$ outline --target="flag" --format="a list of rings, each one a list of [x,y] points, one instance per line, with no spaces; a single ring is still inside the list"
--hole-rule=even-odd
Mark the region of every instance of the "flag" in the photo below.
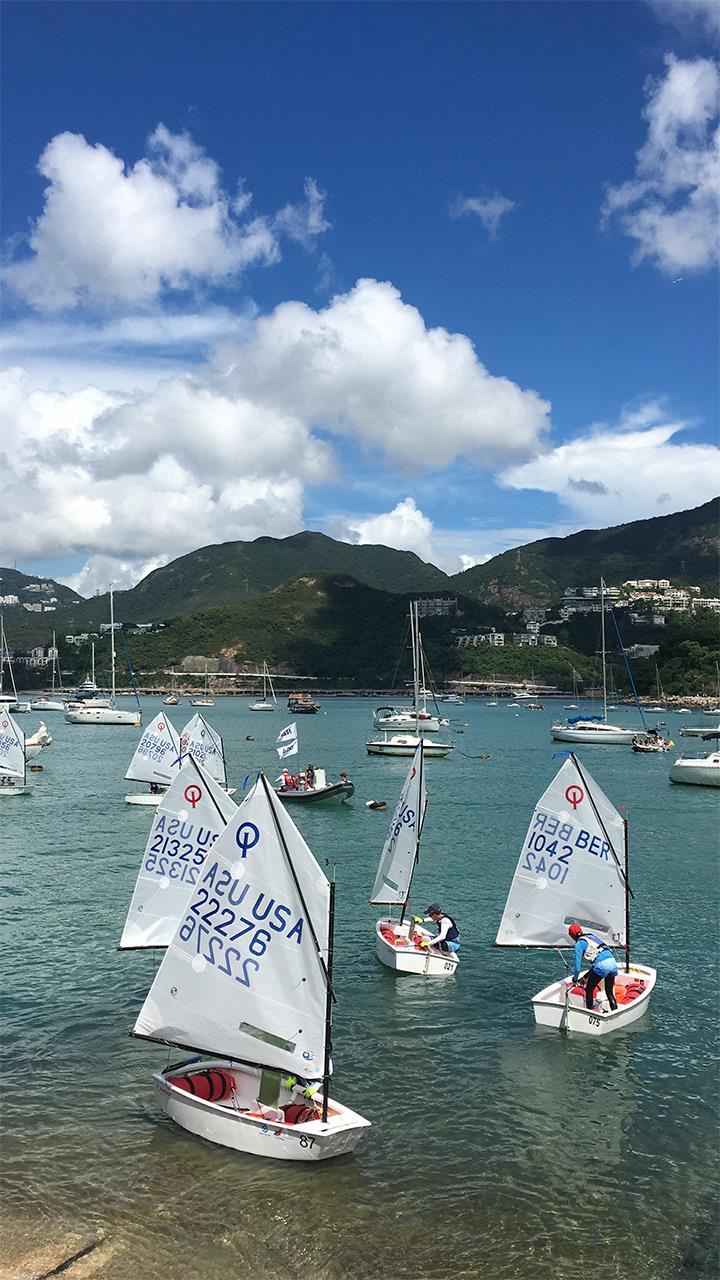
[[[296,723],[292,722],[291,724],[285,727],[277,737],[276,742],[278,745],[297,740],[297,730]]]
[[[298,753],[298,743],[296,738],[276,748],[278,756],[282,759]]]

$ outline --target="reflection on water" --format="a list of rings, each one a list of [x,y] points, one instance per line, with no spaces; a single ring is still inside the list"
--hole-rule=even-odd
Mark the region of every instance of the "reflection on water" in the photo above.
[[[128,730],[57,727],[31,802],[2,816],[5,970],[3,1239],[11,1275],[40,1275],[104,1230],[108,1240],[84,1261],[85,1274],[120,1280],[205,1280],[238,1275],[257,1280],[384,1280],[407,1270],[416,1279],[442,1274],[486,1280],[562,1280],[583,1273],[595,1280],[705,1280],[715,1274],[716,1012],[708,938],[714,936],[718,904],[715,865],[717,796],[679,794],[653,760],[597,747],[587,761],[608,795],[629,805],[636,956],[658,965],[658,994],[651,1015],[628,1034],[595,1041],[535,1029],[530,999],[558,971],[557,956],[492,951],[491,944],[532,806],[554,770],[547,717],[467,705],[464,749],[492,754],[486,763],[457,758],[428,764],[430,799],[413,908],[440,899],[462,925],[461,965],[452,980],[397,979],[374,959],[373,910],[366,902],[390,815],[364,809],[365,798],[396,799],[407,764],[364,755],[371,705],[347,700],[301,727],[301,754],[334,771],[347,768],[358,788],[352,808],[296,816],[313,850],[337,867],[338,897],[334,1092],[374,1122],[356,1156],[311,1168],[234,1155],[177,1129],[153,1110],[150,1076],[166,1054],[127,1036],[156,968],[154,955],[115,952],[149,824],[148,814],[124,808],[122,774],[135,743]],[[257,729],[258,741],[245,743],[250,715],[238,702],[217,703],[212,717],[225,736],[233,783],[262,766],[273,776],[275,724]]]

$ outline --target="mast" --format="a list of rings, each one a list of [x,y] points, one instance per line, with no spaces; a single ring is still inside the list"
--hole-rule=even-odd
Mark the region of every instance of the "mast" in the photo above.
[[[412,869],[407,888],[406,896],[402,906],[400,917],[400,924],[402,924],[409,900],[414,871],[419,861],[419,849],[421,832],[425,814],[418,812],[416,819],[416,833],[415,852]],[[418,795],[420,805],[421,805],[424,792],[424,753],[421,742],[421,748],[419,754],[419,772]]]
[[[328,1114],[328,1098],[330,1086],[330,1076],[332,1045],[331,1041],[333,990],[332,980],[333,968],[334,939],[335,891],[335,882],[333,878],[329,885],[328,949],[326,971],[325,1043],[323,1070],[323,1093],[322,1122],[327,1124]]]
[[[52,636],[52,697],[55,693],[55,691],[56,656],[56,644],[55,642],[56,634],[53,629]]]
[[[411,601],[410,608],[413,666],[413,691],[416,720],[416,732],[419,736],[419,668],[420,664],[419,647],[419,629],[416,602]]]
[[[1,612],[0,614],[0,693],[2,692],[5,656],[4,616]]]
[[[624,849],[625,871],[624,881],[625,897],[625,964],[626,972],[630,971],[630,898],[628,872],[629,843],[628,838],[628,823],[627,818],[623,819],[624,835]]]
[[[91,643],[91,679],[94,686],[95,683],[95,645],[93,640]]]
[[[116,658],[114,630],[114,609],[113,588],[111,584],[109,589],[110,601],[110,625],[111,647],[111,694],[113,707],[115,704],[116,682],[115,666]]]
[[[606,658],[605,615],[605,585],[604,580],[601,576],[600,584],[601,596],[601,650],[602,672],[603,694],[603,722],[607,724],[607,681]]]

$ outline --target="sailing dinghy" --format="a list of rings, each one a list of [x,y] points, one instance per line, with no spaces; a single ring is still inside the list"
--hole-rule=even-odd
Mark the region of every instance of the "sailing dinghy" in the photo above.
[[[586,1009],[584,989],[575,986],[571,977],[552,983],[533,998],[535,1021],[541,1025],[598,1036],[620,1029],[638,1020],[647,1011],[656,980],[656,970],[630,962],[629,902],[627,824],[586,769],[570,754],[536,805],[521,852],[495,943],[499,947],[559,948],[568,945],[568,927],[573,921],[602,938],[609,947],[625,948],[625,968],[615,979],[616,1010],[610,1011],[603,993],[591,1010]]]
[[[237,806],[202,767],[190,755],[176,774],[174,780],[160,801],[146,845],[121,940],[118,949],[137,949],[168,946],[173,937],[192,891],[196,886],[207,856],[217,839],[237,810]]]
[[[5,798],[30,794],[32,787],[27,782],[27,767],[24,734],[18,728],[9,712],[3,708],[0,712],[0,797]]]
[[[136,1036],[205,1055],[155,1073],[156,1096],[165,1114],[186,1130],[230,1149],[277,1159],[315,1161],[346,1154],[354,1149],[370,1122],[330,1097],[334,889],[262,774],[209,853],[133,1029]],[[312,1095],[314,1081],[321,1089]]]
[[[427,803],[424,773],[424,755],[421,740],[416,747],[414,757],[399,799],[382,852],[372,892],[371,903],[401,907],[399,918],[389,917],[379,919],[376,924],[376,955],[381,962],[397,972],[428,976],[451,976],[459,963],[456,953],[438,951],[432,948],[430,932],[405,920],[414,871],[419,859],[419,846]]]
[[[181,749],[179,736],[164,714],[160,712],[144,731],[125,775],[125,780],[147,783],[150,789],[146,792],[131,792],[125,796],[125,803],[132,805],[157,807],[165,790],[169,787],[180,766]]]
[[[226,764],[222,737],[213,729],[200,713],[196,713],[181,732],[180,741],[181,758],[189,754],[219,783],[227,795],[235,795],[235,788],[228,788],[227,783]]]

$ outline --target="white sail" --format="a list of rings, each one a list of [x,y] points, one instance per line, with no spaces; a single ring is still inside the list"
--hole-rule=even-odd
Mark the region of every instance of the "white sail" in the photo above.
[[[169,946],[134,1028],[137,1035],[317,1079],[322,1077],[324,1065],[330,885],[311,852],[262,774],[209,854],[175,936]]]
[[[201,714],[196,713],[181,732],[180,742],[182,755],[191,754],[215,780],[225,787],[227,782],[223,742],[221,737],[207,722]]]
[[[164,714],[160,713],[144,731],[125,775],[125,779],[169,786],[176,775],[180,766],[180,740],[177,733]]]
[[[547,946],[568,945],[567,925],[574,921],[602,936],[611,945],[624,945],[626,900],[624,824],[622,818],[586,769],[571,756],[566,760],[536,806],[519,859],[496,939],[496,946]]]
[[[148,839],[119,947],[121,949],[169,946],[191,893],[198,882],[205,861],[216,840],[237,810],[237,806],[202,767],[191,758],[180,769],[158,808]]]
[[[3,710],[0,714],[0,773],[14,777],[25,777],[25,741],[24,734],[19,730],[12,717],[7,711]]]
[[[422,742],[417,747],[393,817],[381,856],[370,902],[377,904],[404,904],[407,900],[416,860],[417,844],[421,833],[427,797],[424,781],[424,774]]]

